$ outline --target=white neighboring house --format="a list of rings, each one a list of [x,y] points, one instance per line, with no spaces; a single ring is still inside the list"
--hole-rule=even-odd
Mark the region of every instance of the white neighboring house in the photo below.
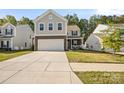
[[[32,40],[33,32],[31,28],[30,29],[29,25],[19,25],[15,26],[10,23],[6,23],[6,24],[0,27],[0,48],[7,49],[15,50],[30,49],[32,46]]]
[[[103,43],[101,42],[103,42],[101,37],[103,34],[102,30],[103,31],[106,30],[110,27],[108,25],[100,24],[99,24],[93,32],[88,38],[85,43],[85,49],[98,51],[102,51],[103,47]],[[113,25],[117,28],[121,28],[119,29],[124,30],[124,24],[115,24]],[[105,51],[111,52],[114,50],[110,49],[105,49]],[[124,50],[124,48],[121,48],[121,52],[123,52]],[[123,36],[122,34],[122,38],[123,40]]]

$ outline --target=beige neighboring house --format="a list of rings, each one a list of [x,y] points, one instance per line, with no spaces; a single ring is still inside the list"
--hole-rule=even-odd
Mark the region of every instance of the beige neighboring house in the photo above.
[[[101,37],[104,33],[103,32],[103,31],[108,29],[110,27],[108,26],[109,25],[99,24],[93,32],[88,38],[85,43],[85,49],[93,50],[97,51],[101,51],[103,48],[103,42],[102,44],[103,41]],[[124,24],[114,24],[115,27],[120,29],[124,31]],[[111,52],[114,50],[110,49],[105,49],[105,51]],[[121,52],[124,52],[124,47],[122,47],[121,50]],[[124,39],[124,35],[122,35],[122,39]]]
[[[79,49],[80,48],[82,44],[82,39],[84,38],[81,37],[80,28],[76,25],[69,25],[71,26],[67,26],[67,37],[68,49]]]
[[[48,10],[40,16],[35,19],[34,22],[35,26],[34,35],[34,50],[61,50],[61,51],[65,50],[72,49],[77,45],[78,47],[81,41],[80,40],[80,32],[79,34],[80,30],[79,27],[75,26],[76,25],[72,26],[67,26],[68,21],[63,17],[54,11],[52,10]]]
[[[31,28],[30,29],[29,25],[19,25],[15,26],[10,23],[6,23],[6,24],[0,27],[0,48],[4,49],[17,50],[28,49],[32,47],[32,40],[33,32]]]

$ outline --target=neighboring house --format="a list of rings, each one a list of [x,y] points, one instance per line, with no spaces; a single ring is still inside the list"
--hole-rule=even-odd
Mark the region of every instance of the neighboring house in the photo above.
[[[103,48],[103,43],[101,42],[103,42],[102,38],[101,38],[104,33],[103,32],[103,31],[108,29],[110,27],[108,25],[100,24],[99,24],[93,32],[88,38],[85,43],[85,48],[90,50],[101,51]],[[112,26],[116,26],[115,27],[120,29],[123,30],[124,30],[124,24],[115,24]],[[114,50],[110,49],[105,49],[105,51],[113,52],[112,51]],[[121,48],[121,51],[124,51],[124,48]],[[122,36],[122,40],[124,38],[123,34]]]
[[[67,26],[67,37],[68,49],[79,49],[80,48],[82,43],[82,39],[80,31],[80,28],[76,25],[69,25],[71,26]]]
[[[72,45],[79,45],[81,41],[79,40],[80,32],[79,34],[80,30],[77,26],[67,26],[68,21],[63,17],[58,14],[54,11],[53,10],[49,10],[47,11],[40,16],[35,19],[34,22],[35,26],[34,35],[34,50],[65,50],[72,49],[75,47]],[[67,34],[68,31],[68,36]]]
[[[6,24],[0,27],[0,48],[4,49],[17,50],[28,49],[32,47],[32,40],[33,32],[29,26],[30,25],[19,25],[15,26],[10,23],[6,23]]]

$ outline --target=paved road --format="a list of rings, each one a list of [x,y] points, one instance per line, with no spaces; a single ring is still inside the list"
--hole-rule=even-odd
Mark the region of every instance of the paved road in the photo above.
[[[68,60],[66,56],[65,52],[54,52],[42,51],[39,51],[35,52],[18,57],[2,62],[0,62],[0,83],[9,84],[62,84],[81,83],[81,82],[77,76],[73,73],[68,62]]]
[[[70,63],[71,67],[73,70],[74,71],[113,71],[124,72],[124,64],[115,64],[107,63],[109,64],[105,63]]]

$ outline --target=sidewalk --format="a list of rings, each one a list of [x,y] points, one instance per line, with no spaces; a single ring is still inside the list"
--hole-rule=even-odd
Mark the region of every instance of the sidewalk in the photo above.
[[[71,67],[73,71],[114,71],[117,72],[115,71],[120,72],[124,72],[124,64],[118,64],[104,63],[70,63]]]

